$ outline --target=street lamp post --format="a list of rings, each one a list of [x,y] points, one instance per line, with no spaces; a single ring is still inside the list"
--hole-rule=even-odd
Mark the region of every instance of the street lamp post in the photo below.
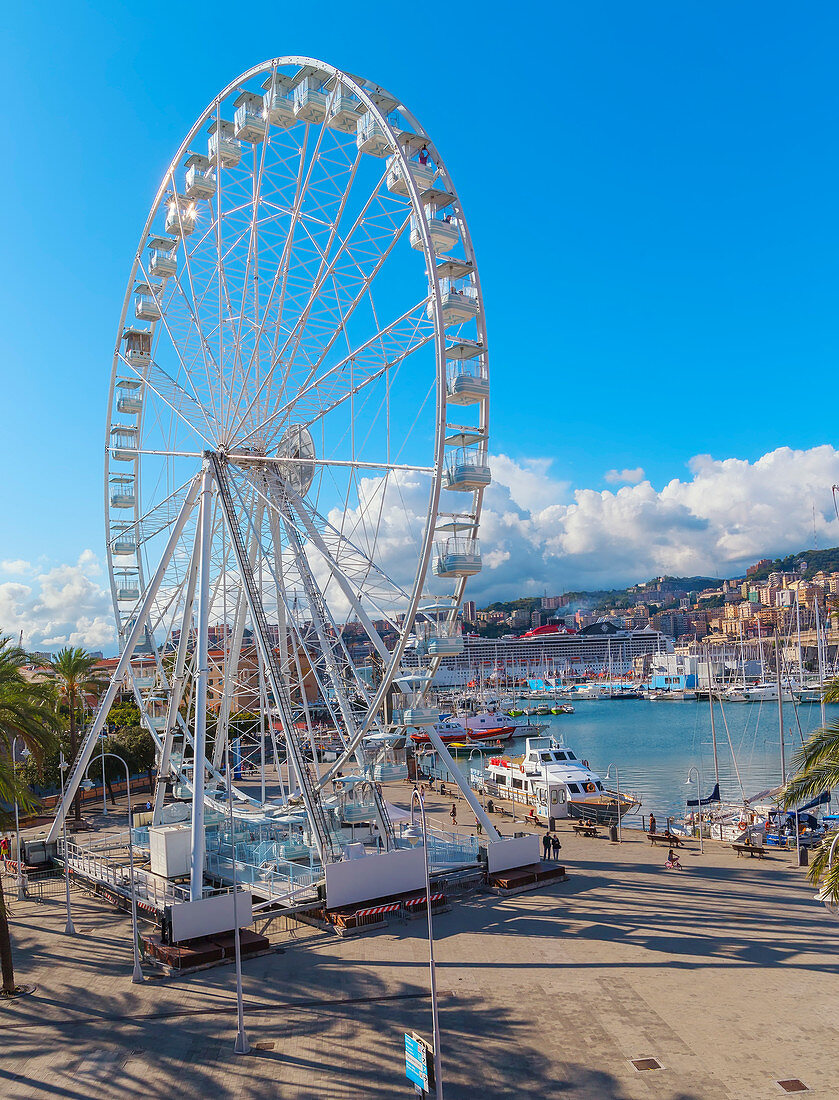
[[[75,929],[72,921],[70,895],[69,855],[67,845],[66,822],[66,813],[62,819],[62,842],[64,862],[66,903],[66,914],[65,935],[75,935]],[[62,751],[60,755],[60,762],[59,766],[61,786],[61,806],[64,807],[64,773],[68,766]]]
[[[687,783],[691,784],[691,774],[696,771],[697,779],[697,803],[700,851],[700,855],[704,853],[704,845],[702,827],[702,816],[701,809],[702,805],[701,794],[702,789],[701,772],[698,766],[693,766],[689,768]]]
[[[105,732],[104,730],[100,732],[100,740],[102,775],[103,807],[103,815],[107,816],[108,812],[107,805],[107,798],[106,783],[104,741],[105,743]]]
[[[475,752],[479,754],[481,761],[481,774],[482,778],[481,787],[479,793],[479,800],[484,808],[486,804],[484,797],[485,793],[483,783],[484,761],[483,752],[479,749],[473,747],[470,751],[468,759],[468,766],[470,774],[468,781],[471,787],[471,763],[472,757]]]
[[[604,778],[609,778],[613,766],[615,770],[617,803],[617,822],[618,842],[622,843],[621,820],[621,802],[620,795],[619,772],[617,764],[609,764]]]
[[[130,784],[130,773],[128,765],[124,758],[114,753],[108,752],[101,755],[104,769],[104,757],[112,757],[120,762],[125,769],[128,804],[128,840],[132,922],[133,946],[133,965],[132,984],[143,984],[144,978],[140,963],[138,935],[138,927],[133,850],[132,825],[132,804]],[[92,781],[88,780],[92,786]]]
[[[428,854],[428,841],[424,801],[416,789],[412,792],[411,805],[411,825],[415,828],[413,818],[415,799],[420,806],[425,874],[429,953],[429,964],[432,1011],[434,1069],[436,1100],[443,1100],[443,1093],[440,1050],[440,1037],[437,1002],[435,966],[433,948],[433,932],[431,906],[430,873]]]
[[[233,896],[234,943],[237,1001],[237,1034],[233,1053],[244,1055],[250,1052],[250,1045],[244,1027],[240,932],[238,921],[237,894],[238,892],[236,864],[234,823],[232,806],[233,800],[233,788],[229,757],[229,741],[225,742],[225,761],[231,845],[231,853]]]
[[[17,900],[24,900],[24,892],[22,868],[19,814],[19,807],[17,795],[16,765],[17,761],[17,748],[18,738],[14,736],[12,746],[13,777],[15,792],[14,801],[16,837],[17,889]],[[29,755],[28,750],[23,746],[22,755]]]

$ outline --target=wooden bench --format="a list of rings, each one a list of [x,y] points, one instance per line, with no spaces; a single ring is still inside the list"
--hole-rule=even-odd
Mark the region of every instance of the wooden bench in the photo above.
[[[576,834],[594,837],[600,836],[596,826],[592,826],[577,824],[572,824],[572,829]]]
[[[757,857],[763,860],[765,853],[765,849],[763,845],[758,845],[733,843],[732,847],[737,853],[738,858],[746,853],[752,858]]]
[[[672,834],[650,833],[648,831],[647,836],[653,846],[659,843],[667,845],[676,848],[684,847],[684,843],[682,839],[677,836]]]

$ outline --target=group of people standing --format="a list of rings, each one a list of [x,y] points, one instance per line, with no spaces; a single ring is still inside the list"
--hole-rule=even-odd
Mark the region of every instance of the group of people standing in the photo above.
[[[558,860],[561,847],[561,843],[557,834],[553,833],[548,829],[543,835],[542,839],[543,859],[550,860],[552,855],[554,860]]]

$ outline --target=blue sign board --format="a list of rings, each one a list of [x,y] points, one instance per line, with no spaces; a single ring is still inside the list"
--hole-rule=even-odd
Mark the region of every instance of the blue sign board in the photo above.
[[[409,1080],[425,1092],[429,1092],[428,1048],[423,1040],[418,1036],[405,1033],[405,1045],[406,1075]]]

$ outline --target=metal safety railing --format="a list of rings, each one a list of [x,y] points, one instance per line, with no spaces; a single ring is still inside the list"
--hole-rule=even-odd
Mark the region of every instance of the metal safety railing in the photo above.
[[[66,857],[71,873],[108,887],[126,898],[131,898],[130,868],[127,864],[103,857],[101,851],[96,852],[71,841],[66,842]],[[172,903],[191,900],[188,887],[180,886],[135,866],[135,891],[138,902],[160,911]],[[62,838],[57,843],[57,858],[63,864],[65,856],[65,845]],[[123,848],[127,853],[127,832]],[[117,850],[118,846],[114,844],[111,850]]]

